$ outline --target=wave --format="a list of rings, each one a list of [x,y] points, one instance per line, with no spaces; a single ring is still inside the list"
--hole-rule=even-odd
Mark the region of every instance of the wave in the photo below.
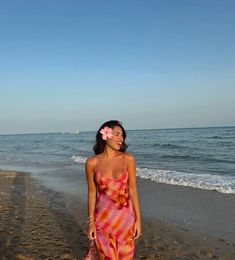
[[[223,139],[223,137],[221,136],[211,136],[206,138],[210,139]]]
[[[208,162],[215,163],[222,163],[235,164],[235,161],[233,160],[222,159],[210,158],[205,158],[204,160]]]
[[[167,158],[172,159],[188,159],[186,160],[193,159],[200,159],[201,157],[192,156],[188,155],[162,155],[161,158],[164,158],[169,159]]]
[[[197,160],[204,161],[210,163],[224,163],[235,164],[235,161],[231,160],[220,159],[204,157],[200,156],[181,155],[162,155],[161,158],[168,159],[174,159],[191,160]]]
[[[201,174],[187,173],[175,171],[165,170],[154,169],[142,168],[137,168],[137,176],[144,179],[148,179],[152,181],[174,185],[186,186],[196,188],[207,190],[214,190],[223,193],[230,193],[235,194],[235,178],[231,176],[226,176],[206,174]]]
[[[87,157],[83,156],[77,156],[75,155],[70,158],[75,162],[79,163],[83,163],[84,165],[85,161],[86,163]]]
[[[210,136],[205,138],[210,139],[231,139],[235,138],[235,136],[233,135],[224,136],[220,136],[214,135],[216,136]]]
[[[137,176],[144,179],[148,179],[155,182],[159,183],[163,183],[167,184],[185,186],[201,189],[208,190],[214,190],[223,193],[231,194],[229,193],[235,194],[235,176],[225,176],[208,174],[188,173],[170,170],[154,169],[145,168],[137,167],[136,172],[137,172]],[[88,158],[84,156],[74,155],[70,158],[75,162],[84,164]]]
[[[180,145],[173,144],[169,143],[162,144],[156,143],[152,144],[151,146],[155,148],[156,147],[158,147],[170,149],[183,149],[187,148],[187,147]]]

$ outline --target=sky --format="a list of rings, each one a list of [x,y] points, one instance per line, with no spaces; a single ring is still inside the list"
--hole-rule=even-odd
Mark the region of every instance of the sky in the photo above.
[[[111,0],[62,0],[0,0],[0,134],[97,130],[102,123],[111,119],[120,120],[126,129],[139,129],[231,126],[235,124],[235,1],[223,0]]]

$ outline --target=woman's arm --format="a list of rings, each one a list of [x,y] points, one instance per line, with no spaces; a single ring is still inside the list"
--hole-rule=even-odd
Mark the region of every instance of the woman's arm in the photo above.
[[[137,239],[141,234],[141,222],[140,209],[138,195],[137,191],[136,178],[136,167],[135,160],[133,156],[129,154],[128,153],[126,157],[127,159],[127,168],[129,175],[129,192],[130,198],[132,202],[136,217],[136,220],[134,228],[134,238]]]
[[[87,200],[88,208],[88,237],[89,239],[93,239],[96,237],[94,221],[94,216],[96,197],[96,186],[94,180],[94,174],[95,160],[97,160],[93,157],[92,157],[88,159],[87,160],[85,166],[86,175],[88,190],[88,196]]]

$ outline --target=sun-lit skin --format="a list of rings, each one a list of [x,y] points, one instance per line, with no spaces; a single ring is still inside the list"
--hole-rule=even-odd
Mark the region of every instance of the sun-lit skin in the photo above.
[[[106,145],[112,149],[117,151],[120,150],[121,146],[123,142],[123,135],[122,130],[119,126],[115,126],[113,129],[113,134],[112,138],[111,138],[106,141]]]
[[[96,165],[99,164],[99,169],[102,169],[102,174],[110,178],[117,178],[120,174],[121,169],[122,165],[122,156],[123,154],[120,150],[122,144],[124,140],[122,129],[118,125],[113,128],[113,133],[112,137],[106,140],[106,145],[104,150],[102,153],[92,157],[87,160],[86,165],[86,171],[88,187],[88,215],[93,217],[95,208],[96,196],[96,185],[94,181],[94,173],[96,169]],[[133,234],[133,238],[136,239],[140,237],[141,233],[141,227],[140,210],[138,196],[137,192],[136,177],[136,168],[135,161],[134,157],[130,154],[125,152],[125,167],[128,171],[129,179],[128,183],[129,185],[129,195],[132,202],[136,217],[136,221],[134,227]],[[88,226],[88,235],[91,240],[96,238],[96,230],[93,223]],[[102,255],[98,252],[99,256],[99,260],[104,259]]]

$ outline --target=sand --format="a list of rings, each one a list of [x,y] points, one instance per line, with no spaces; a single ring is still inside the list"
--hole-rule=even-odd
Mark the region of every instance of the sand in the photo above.
[[[0,259],[17,259],[21,260],[38,259],[82,259],[86,251],[88,243],[87,237],[85,233],[86,227],[86,207],[84,203],[66,193],[58,192],[49,189],[44,186],[37,180],[27,173],[12,172],[0,171]],[[235,259],[235,243],[221,237],[206,235],[199,230],[195,226],[192,231],[189,227],[173,224],[169,222],[154,218],[147,212],[142,220],[143,230],[143,236],[136,243],[135,259],[224,259]],[[148,197],[143,183],[141,186],[140,196],[142,205]],[[202,213],[200,220],[203,221],[204,216]],[[145,195],[141,196],[144,191]],[[143,206],[142,211],[146,208]],[[169,192],[169,196],[173,195]]]
[[[186,186],[173,185],[158,183],[143,179],[138,179],[138,185],[140,193],[141,209],[144,216],[149,217],[157,217],[157,218],[189,230],[213,235],[213,236],[222,238],[226,240],[231,240],[235,242],[235,194],[226,194],[215,191],[199,189]]]

